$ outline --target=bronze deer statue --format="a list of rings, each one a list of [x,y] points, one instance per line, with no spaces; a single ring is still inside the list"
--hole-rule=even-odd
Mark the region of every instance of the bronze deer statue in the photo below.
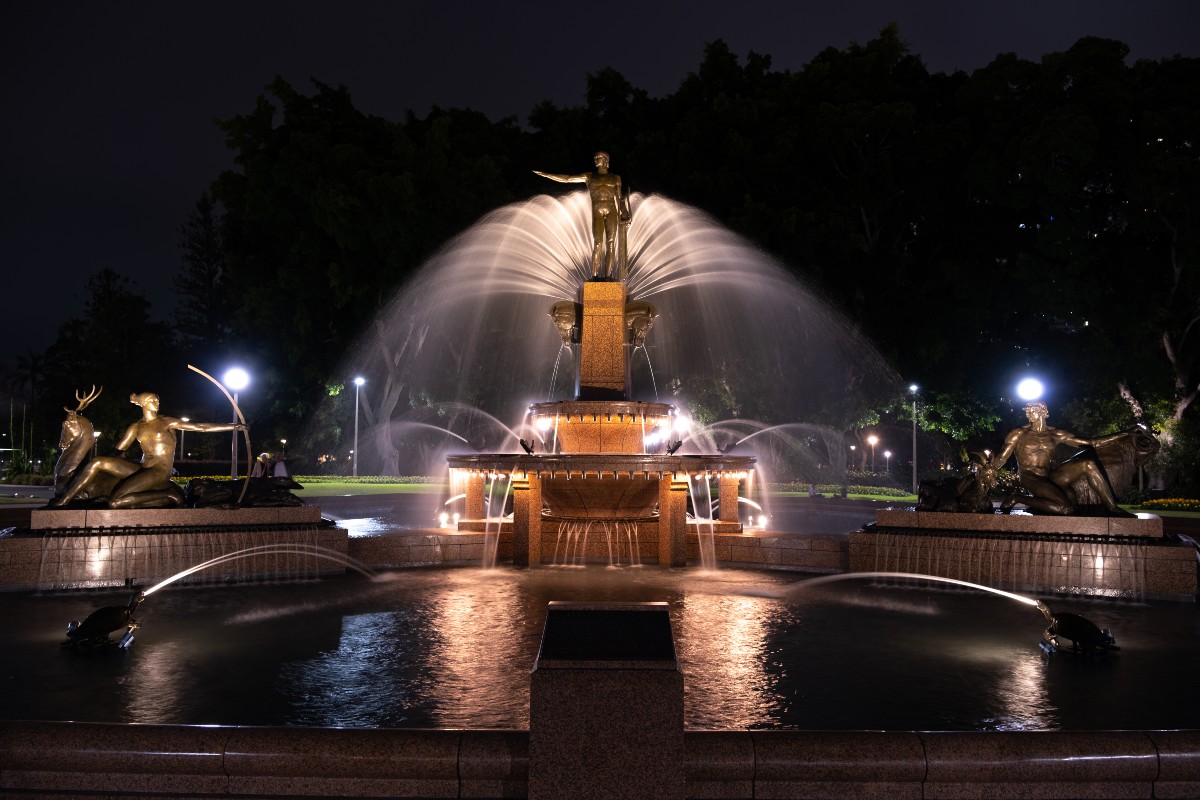
[[[85,397],[76,389],[75,395],[78,405],[74,410],[64,407],[67,416],[62,425],[59,444],[60,455],[54,467],[55,489],[56,496],[62,494],[71,478],[88,457],[94,442],[94,431],[92,423],[80,413],[98,398],[103,390],[102,386],[98,391],[94,384],[91,390]]]

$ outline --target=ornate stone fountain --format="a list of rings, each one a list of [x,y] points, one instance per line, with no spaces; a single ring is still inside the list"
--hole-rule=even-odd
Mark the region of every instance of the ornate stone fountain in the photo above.
[[[625,234],[630,218],[618,177],[607,171],[607,154],[599,153],[595,159],[600,172],[573,176],[542,175],[564,182],[587,183],[592,198],[594,246],[592,278],[581,283],[576,299],[557,301],[548,311],[564,343],[576,351],[576,399],[535,403],[529,409],[534,428],[545,433],[540,442],[526,445],[526,454],[481,454],[449,457],[451,472],[467,475],[466,516],[459,530],[485,530],[483,488],[489,476],[507,476],[513,489],[513,561],[518,566],[537,566],[548,556],[564,525],[623,526],[634,558],[656,558],[659,564],[681,566],[687,559],[687,500],[690,486],[716,480],[719,496],[719,518],[703,523],[709,532],[738,533],[739,487],[754,468],[754,457],[721,455],[676,455],[669,441],[677,410],[671,404],[631,400],[629,382],[629,352],[644,343],[658,313],[650,303],[629,298],[626,287]],[[582,553],[583,558],[601,557],[599,536],[592,551]],[[613,236],[607,233],[615,218],[621,220]]]

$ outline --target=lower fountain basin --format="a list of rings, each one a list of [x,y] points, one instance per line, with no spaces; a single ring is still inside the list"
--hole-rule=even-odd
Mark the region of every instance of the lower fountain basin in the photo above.
[[[541,486],[545,515],[554,519],[573,520],[644,520],[653,516],[659,497],[659,478],[617,476],[604,479],[558,478],[542,480]]]
[[[530,678],[550,600],[622,602],[668,601],[686,687],[685,721],[691,729],[942,730],[1029,730],[1188,729],[1200,727],[1200,639],[1194,604],[1045,598],[1055,612],[1076,612],[1115,632],[1121,651],[1106,657],[1044,656],[1037,644],[1045,622],[1035,609],[995,595],[927,586],[913,580],[885,586],[854,578],[805,591],[796,589],[802,575],[733,569],[709,573],[651,568],[568,567],[533,570],[434,569],[397,571],[374,583],[355,576],[276,586],[242,584],[206,589],[172,586],[147,598],[136,614],[142,626],[127,654],[60,651],[67,621],[102,605],[125,604],[129,590],[41,595],[0,593],[0,609],[8,621],[5,648],[5,717],[141,723],[434,728],[527,728]]]

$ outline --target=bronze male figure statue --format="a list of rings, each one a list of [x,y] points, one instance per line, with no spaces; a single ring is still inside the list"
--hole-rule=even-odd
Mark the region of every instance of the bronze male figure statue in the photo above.
[[[1082,453],[1058,463],[1053,457],[1058,446],[1097,447],[1127,435],[1123,433],[1092,439],[1087,439],[1047,425],[1048,407],[1042,401],[1026,403],[1025,409],[1029,424],[1013,430],[1007,435],[1003,448],[992,461],[993,468],[1001,468],[1014,454],[1017,461],[1020,483],[1033,496],[1017,498],[1033,511],[1053,515],[1071,515],[1077,512],[1076,499],[1070,486],[1083,479],[1103,504],[1111,516],[1129,516],[1117,504],[1112,488],[1098,461],[1088,453]]]
[[[624,280],[626,265],[621,244],[631,217],[627,196],[623,194],[621,177],[609,171],[610,161],[608,153],[601,151],[594,155],[596,171],[570,175],[549,173],[534,170],[534,174],[562,183],[586,183],[591,201],[593,229],[592,279],[608,278],[615,280]]]

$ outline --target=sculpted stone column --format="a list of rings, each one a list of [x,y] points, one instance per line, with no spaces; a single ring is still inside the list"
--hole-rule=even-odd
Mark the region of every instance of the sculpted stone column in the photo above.
[[[726,475],[719,478],[719,522],[737,523],[739,519],[739,491],[740,477]]]
[[[624,284],[619,282],[586,282],[583,287],[582,322],[579,368],[579,398],[586,400],[623,399],[626,395],[625,331],[626,293]]]
[[[534,472],[523,478],[514,477],[512,485],[514,494],[513,535],[513,562],[515,566],[536,567],[541,564],[541,540],[542,496],[540,479]]]
[[[472,520],[484,519],[484,495],[485,475],[480,472],[472,472],[468,477],[464,500],[465,500],[464,518]]]
[[[686,565],[686,504],[688,488],[688,477],[686,473],[665,473],[659,483],[659,534],[658,545],[660,565],[681,567]]]

